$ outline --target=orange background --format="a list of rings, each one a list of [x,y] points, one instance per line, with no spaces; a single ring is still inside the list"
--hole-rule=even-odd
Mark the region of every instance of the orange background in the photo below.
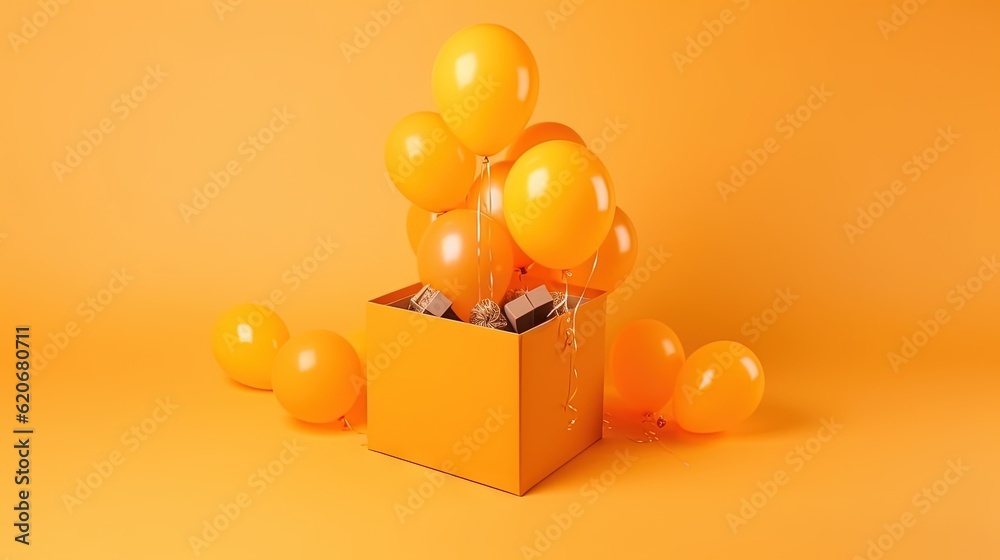
[[[21,43],[24,21],[43,9],[33,1],[16,0],[0,8],[4,122],[0,201],[0,306],[6,337],[16,324],[31,324],[36,357],[72,321],[80,328],[43,368],[37,360],[32,381],[32,546],[13,543],[14,450],[3,444],[3,548],[9,558],[185,558],[193,555],[189,537],[243,491],[253,500],[200,557],[517,558],[576,501],[584,512],[542,553],[545,558],[865,557],[869,538],[893,545],[884,558],[996,557],[1000,417],[996,358],[1000,277],[958,308],[952,289],[969,280],[1000,245],[997,109],[1000,6],[984,0],[909,2],[886,37],[878,24],[893,17],[894,2],[701,1],[681,3],[563,2],[243,2],[220,14],[221,1],[68,3]],[[424,469],[366,451],[360,434],[291,422],[270,395],[229,384],[209,354],[208,329],[222,308],[282,291],[278,310],[293,333],[323,327],[346,334],[362,328],[364,301],[415,281],[415,262],[405,238],[406,201],[385,181],[382,142],[395,121],[414,110],[433,109],[429,71],[436,51],[454,30],[484,20],[510,26],[529,43],[538,62],[542,85],[534,119],[566,122],[588,140],[600,138],[609,119],[627,126],[599,152],[615,180],[619,204],[635,222],[641,241],[640,264],[660,246],[672,256],[630,291],[610,294],[620,309],[610,317],[610,334],[632,318],[659,317],[678,331],[689,353],[710,340],[730,338],[748,344],[764,363],[768,389],[758,414],[732,433],[712,438],[663,432],[661,445],[631,443],[617,430],[521,498],[450,478],[402,525],[393,509],[426,481]],[[887,356],[942,307],[949,319],[911,361],[894,371]],[[187,224],[179,208],[234,158],[241,172]],[[779,150],[724,201],[717,184],[772,137]],[[843,228],[899,178],[906,189],[853,243]],[[81,505],[68,512],[62,499],[115,451],[124,460]],[[52,166],[106,118],[113,127],[80,165],[59,179]],[[284,106],[294,117],[251,162],[240,145]],[[745,524],[731,530],[731,516],[781,469],[789,478]],[[944,476],[950,459],[972,468],[926,511],[912,497]],[[247,477],[280,457],[284,441],[306,447],[260,494]],[[398,13],[348,62],[340,46],[389,5]],[[139,446],[121,437],[168,397],[178,408]],[[949,126],[958,137],[916,181],[908,163]],[[788,138],[781,121],[824,85],[833,95]],[[627,451],[637,458],[593,503],[583,488]],[[757,337],[745,326],[787,289],[799,298]],[[793,459],[830,417],[845,426],[806,463]],[[331,256],[297,284],[288,275],[314,252],[319,237],[337,245]],[[85,307],[122,268],[135,279],[92,315]],[[120,97],[142,84],[149,65],[168,74],[126,113]],[[719,18],[716,37],[679,68],[676,56]],[[908,512],[917,520],[897,539],[882,534]],[[13,428],[13,376],[7,376],[1,392]]]

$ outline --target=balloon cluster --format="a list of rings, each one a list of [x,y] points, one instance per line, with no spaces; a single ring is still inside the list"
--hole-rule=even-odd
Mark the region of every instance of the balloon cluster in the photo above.
[[[700,348],[685,359],[684,350],[675,332],[666,325],[656,320],[644,319],[627,324],[618,334],[611,348],[609,366],[618,392],[625,402],[647,416],[655,414],[672,402],[673,417],[683,430],[698,433],[711,433],[729,430],[753,414],[762,399],[764,387],[763,369],[757,357],[742,344],[726,341],[712,342]]]
[[[296,419],[313,423],[329,423],[343,418],[356,400],[365,380],[358,351],[341,335],[325,330],[313,330],[291,338],[283,320],[271,310],[257,304],[241,304],[228,309],[219,317],[212,331],[212,349],[217,362],[232,379],[244,385],[260,389],[272,390],[280,405]]]
[[[503,300],[508,288],[530,268],[533,277],[547,283],[565,283],[571,275],[580,284],[608,291],[624,280],[634,264],[637,252],[635,230],[629,218],[616,206],[615,189],[607,168],[569,126],[547,121],[524,128],[531,117],[538,95],[538,68],[531,50],[515,32],[495,24],[479,24],[461,30],[446,41],[436,58],[432,71],[433,96],[438,112],[419,111],[402,118],[389,133],[384,155],[390,179],[412,204],[406,218],[407,236],[415,253],[420,281],[445,294],[459,318],[468,322],[478,304],[477,315]],[[506,148],[503,160],[491,163],[491,159]]]

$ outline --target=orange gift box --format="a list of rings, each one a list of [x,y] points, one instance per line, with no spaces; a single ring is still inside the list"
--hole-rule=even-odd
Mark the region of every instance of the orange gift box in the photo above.
[[[603,417],[605,294],[597,289],[585,292],[577,314],[577,348],[575,356],[565,344],[570,312],[519,334],[420,313],[407,309],[409,300],[422,286],[416,284],[370,301],[367,306],[368,390],[368,445],[370,449],[521,496],[529,489],[602,437]],[[576,412],[565,409],[570,383],[576,392],[571,402]],[[580,296],[571,294],[570,310]],[[574,364],[578,375],[571,374]]]

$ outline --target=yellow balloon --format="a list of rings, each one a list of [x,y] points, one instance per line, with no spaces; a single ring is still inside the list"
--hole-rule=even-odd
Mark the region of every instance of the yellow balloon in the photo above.
[[[535,106],[538,94],[538,69],[534,57],[526,43],[510,29],[494,24],[478,24],[460,30],[447,41],[437,55],[432,72],[432,84],[434,100],[445,122],[463,144],[478,155],[488,156],[496,154],[516,138],[529,120]]]
[[[211,340],[214,357],[222,368],[231,378],[240,383],[251,387],[270,390],[272,388],[271,369],[276,354],[289,337],[286,325],[276,313],[262,306],[254,304],[240,304],[225,311],[215,324],[212,333]]]
[[[463,146],[447,127],[439,114],[431,112],[417,112],[405,117],[394,126],[385,145],[384,160],[392,182],[408,200],[429,212],[442,212],[462,206],[476,168],[476,156]]]
[[[530,258],[543,267],[558,270],[566,270],[591,261],[612,227],[616,208],[614,188],[608,171],[596,155],[585,147],[571,141],[557,140],[542,143],[529,149],[515,162],[508,175],[504,188],[504,213],[507,226],[515,242]]]

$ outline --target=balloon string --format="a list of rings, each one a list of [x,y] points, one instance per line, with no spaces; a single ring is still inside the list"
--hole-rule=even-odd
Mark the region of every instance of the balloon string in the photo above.
[[[493,198],[493,187],[491,179],[491,165],[488,156],[484,156],[483,161],[485,168],[486,183],[488,191],[487,210],[488,215],[492,218],[493,214],[492,200]],[[492,222],[489,222],[488,245],[489,256],[488,260],[489,270],[489,286],[488,290],[491,300],[494,296],[493,256],[492,251]]]
[[[480,172],[481,183],[477,193],[476,222],[476,242],[477,264],[477,290],[478,296],[477,301],[482,301],[482,296],[481,251],[481,226],[482,204],[482,200],[483,180],[486,178],[484,173]]]
[[[575,363],[575,356],[578,349],[578,343],[572,329],[567,329],[568,345],[571,341],[572,347],[570,361],[570,375],[568,383],[566,401],[564,405],[564,410],[568,413],[574,414],[570,419],[567,426],[567,430],[572,430],[578,418],[578,410],[572,403],[576,396],[578,388],[578,372]]]
[[[646,439],[636,439],[628,435],[624,436],[631,441],[641,444],[652,443],[657,443],[680,463],[687,467],[691,466],[687,461],[681,459],[659,439],[656,429],[664,428],[666,422],[662,415],[658,415],[654,420],[653,413],[644,413],[642,422],[643,426],[643,435]],[[608,431],[612,431],[614,428],[611,421],[611,413],[605,412],[604,424],[607,426]]]
[[[564,411],[573,413],[566,430],[572,430],[578,418],[578,411],[572,404],[578,392],[579,376],[575,361],[578,349],[578,340],[576,334],[578,312],[596,270],[599,255],[595,252],[591,269],[582,291],[573,309],[569,320],[570,326],[566,331],[567,340],[564,347],[572,347],[570,354],[570,375],[568,380],[567,397],[564,406]],[[569,279],[572,275],[571,271],[565,269],[564,274],[566,290],[565,302],[569,303]]]
[[[341,416],[340,420],[344,428],[350,429],[353,432],[358,435],[367,435],[367,432],[361,432],[353,427],[347,419],[346,415],[342,417]],[[368,443],[362,443],[361,445],[366,447]]]

